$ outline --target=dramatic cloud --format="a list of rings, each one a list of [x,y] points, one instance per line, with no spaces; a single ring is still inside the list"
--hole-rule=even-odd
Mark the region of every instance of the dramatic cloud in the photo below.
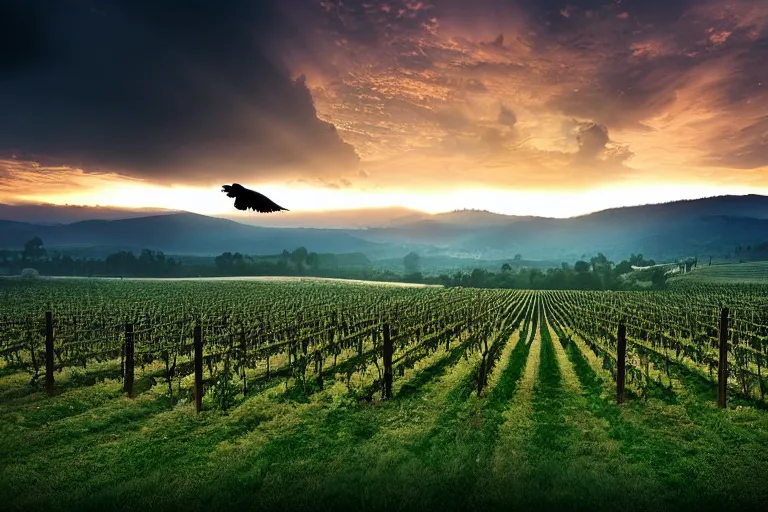
[[[415,181],[414,172],[442,178],[448,164],[455,178],[499,186],[540,187],[560,180],[564,187],[592,186],[638,176],[653,180],[712,181],[716,168],[728,169],[728,182],[743,180],[753,185],[768,186],[768,178],[739,171],[766,167],[762,122],[768,104],[766,67],[758,63],[768,58],[768,3],[750,0],[738,0],[725,4],[712,0],[650,2],[638,0],[610,1],[521,1],[483,0],[471,3],[447,0],[416,2],[329,2],[328,17],[337,22],[355,19],[355,34],[367,34],[367,40],[351,42],[341,30],[328,35],[328,48],[335,66],[332,75],[314,75],[310,83],[321,113],[345,128],[348,138],[371,161],[390,160],[408,168],[409,183]],[[368,165],[373,178],[384,180],[373,165]]]
[[[103,1],[99,2],[13,0],[3,6],[23,23],[4,35],[12,52],[3,52],[0,92],[0,150],[44,161],[64,162],[90,171],[101,169],[162,182],[212,182],[321,174],[336,177],[346,172],[355,172],[358,158],[353,147],[343,142],[332,124],[317,119],[314,103],[302,77],[294,79],[277,54],[283,35],[292,29],[288,16],[267,2],[193,2],[168,0],[163,2]]]
[[[0,157],[39,161],[43,167],[65,165],[84,173],[105,172],[162,183],[208,184],[237,179],[314,187],[321,191],[360,192],[422,190],[441,195],[452,189],[519,190],[584,190],[626,184],[688,184],[768,187],[768,4],[763,0],[472,0],[282,0],[209,2],[104,0],[74,1],[12,0],[1,5],[9,14],[1,16],[0,43],[13,50],[0,55]]]

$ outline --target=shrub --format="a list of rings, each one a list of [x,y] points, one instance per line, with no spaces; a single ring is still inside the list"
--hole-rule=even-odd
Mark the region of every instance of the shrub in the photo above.
[[[39,277],[39,273],[36,269],[32,268],[24,268],[21,273],[21,277],[27,279],[34,279]]]

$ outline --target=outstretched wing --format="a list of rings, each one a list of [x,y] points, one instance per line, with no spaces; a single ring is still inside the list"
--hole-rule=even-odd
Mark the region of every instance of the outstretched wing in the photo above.
[[[241,186],[234,186],[224,185],[223,190],[230,197],[235,197],[236,199],[234,206],[239,210],[244,211],[250,209],[262,213],[268,213],[280,211],[289,211],[278,205],[262,194]]]
[[[234,185],[222,185],[222,192],[225,192],[228,197],[232,198],[236,197],[237,192],[236,191],[236,184]]]
[[[240,202],[246,209],[250,209],[262,213],[268,213],[282,211],[287,211],[287,209],[278,205],[264,195],[252,190],[245,189],[245,191],[237,196],[236,203]]]

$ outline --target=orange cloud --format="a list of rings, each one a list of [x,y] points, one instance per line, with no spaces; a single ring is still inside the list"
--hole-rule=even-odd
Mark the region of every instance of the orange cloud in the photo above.
[[[369,28],[381,39],[375,47],[348,45],[336,51],[337,81],[312,89],[321,114],[340,127],[343,137],[358,148],[374,183],[443,188],[468,183],[530,189],[557,186],[567,189],[605,185],[639,177],[662,181],[670,177],[692,183],[742,183],[757,187],[768,185],[764,172],[768,159],[762,148],[764,120],[754,118],[737,97],[751,98],[752,108],[766,97],[757,75],[752,84],[741,84],[745,70],[755,70],[766,52],[753,45],[756,31],[766,37],[768,4],[743,0],[720,10],[720,1],[690,7],[678,18],[639,26],[631,9],[617,11],[612,5],[590,13],[572,5],[559,13],[571,28],[550,29],[512,4],[486,1],[467,6],[454,2],[434,2],[424,25],[390,34],[382,28],[388,16],[369,20]],[[601,124],[610,136],[598,145],[599,154],[589,162],[573,160],[580,150],[576,132],[563,128],[573,122]],[[515,113],[515,137],[503,137],[502,107]],[[499,8],[514,11],[515,16],[499,16]]]
[[[610,4],[586,10],[578,0],[548,11],[538,2],[495,0],[398,0],[363,2],[326,0],[302,20],[300,42],[284,40],[273,48],[274,59],[285,63],[295,77],[306,73],[311,103],[301,86],[296,91],[313,123],[308,139],[295,131],[295,126],[246,102],[230,100],[238,115],[236,126],[264,131],[281,150],[304,153],[306,139],[331,150],[282,167],[243,156],[252,140],[241,137],[242,147],[222,144],[232,132],[217,133],[208,146],[191,148],[164,184],[195,183],[208,186],[233,173],[290,193],[291,187],[317,190],[320,203],[375,201],[387,206],[392,201],[423,201],[424,194],[449,194],[458,190],[481,190],[491,199],[494,191],[568,191],[575,193],[634,186],[690,186],[699,191],[768,188],[768,72],[763,63],[768,61],[768,4],[761,0]],[[30,191],[50,191],[56,179],[65,187],[94,189],[142,185],[124,176],[144,176],[127,166],[119,169],[123,176],[91,173],[92,168],[7,166],[0,195],[31,198]],[[337,165],[349,149],[361,158],[361,167]]]

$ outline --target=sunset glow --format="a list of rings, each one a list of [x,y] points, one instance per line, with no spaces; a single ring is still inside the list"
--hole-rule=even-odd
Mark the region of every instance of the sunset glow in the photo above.
[[[220,184],[239,182],[270,195],[295,212],[400,206],[432,213],[469,208],[512,214],[566,217],[606,208],[728,194],[766,193],[768,182],[768,80],[764,42],[768,36],[768,3],[753,0],[681,2],[665,6],[652,2],[574,3],[486,0],[470,4],[456,0],[363,2],[326,1],[293,5],[293,0],[266,9],[216,11],[229,23],[225,32],[208,25],[198,48],[192,33],[176,33],[150,17],[143,21],[117,9],[73,14],[77,37],[94,48],[84,53],[64,45],[58,58],[73,66],[98,67],[104,63],[94,35],[110,33],[112,56],[104,69],[104,87],[37,60],[15,70],[0,103],[7,123],[0,132],[0,201],[166,208],[216,215],[241,215],[219,191]],[[233,54],[235,47],[245,67],[231,66],[216,56]],[[256,42],[251,36],[261,25],[275,28]],[[63,98],[47,84],[61,83]],[[162,78],[144,69],[164,69]]]
[[[562,218],[585,214],[609,208],[705,197],[728,194],[740,195],[753,193],[768,194],[768,189],[754,189],[742,186],[722,186],[679,184],[646,184],[638,182],[617,186],[609,186],[581,191],[503,190],[483,189],[449,190],[436,192],[392,189],[362,190],[317,188],[308,186],[287,186],[279,184],[265,184],[258,189],[295,212],[346,210],[399,206],[428,213],[437,213],[463,209],[475,209],[510,215],[555,217]],[[220,191],[220,187],[170,187],[117,180],[115,184],[101,183],[98,188],[15,196],[8,199],[26,202],[65,205],[110,206],[129,208],[161,207],[172,210],[182,210],[207,215],[252,216],[252,213],[233,211],[232,200]],[[299,205],[312,205],[304,209]]]

